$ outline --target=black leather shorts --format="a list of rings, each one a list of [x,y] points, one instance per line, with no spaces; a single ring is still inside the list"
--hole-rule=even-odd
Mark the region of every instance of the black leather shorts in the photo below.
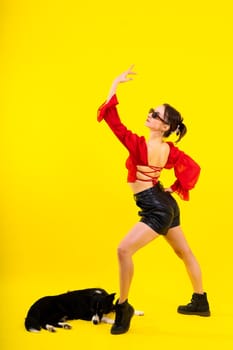
[[[180,211],[178,205],[176,201],[171,194],[163,190],[163,186],[159,183],[158,183],[153,187],[138,193],[134,195],[134,198],[138,207],[141,209],[137,214],[141,217],[140,221],[146,224],[151,228],[157,233],[162,235],[166,235],[167,231],[171,228],[180,225]]]

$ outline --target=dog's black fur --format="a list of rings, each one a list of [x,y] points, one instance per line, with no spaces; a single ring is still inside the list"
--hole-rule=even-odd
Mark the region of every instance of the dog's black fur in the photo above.
[[[25,320],[25,328],[29,331],[40,331],[42,327],[52,332],[56,332],[56,327],[69,329],[72,327],[64,321],[77,319],[88,320],[92,320],[94,324],[99,323],[104,315],[114,311],[114,306],[113,302],[116,293],[108,294],[104,289],[98,288],[90,288],[86,289],[73,291],[58,295],[44,297],[36,301],[29,310]]]

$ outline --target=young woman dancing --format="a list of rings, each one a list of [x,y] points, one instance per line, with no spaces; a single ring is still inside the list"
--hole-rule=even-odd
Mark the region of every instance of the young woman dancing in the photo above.
[[[149,128],[150,134],[147,142],[144,136],[139,136],[129,131],[119,118],[116,106],[118,102],[116,95],[117,84],[132,81],[132,65],[128,70],[119,75],[113,82],[107,101],[98,109],[98,122],[104,119],[115,135],[129,151],[129,156],[126,162],[128,173],[127,181],[132,189],[136,204],[140,209],[139,213],[140,219],[120,243],[118,247],[118,254],[120,281],[120,297],[116,304],[116,312],[115,321],[111,329],[111,334],[121,334],[128,331],[134,311],[133,307],[128,303],[128,296],[134,270],[132,257],[134,253],[162,234],[179,258],[183,260],[193,287],[193,295],[190,303],[178,307],[177,311],[182,314],[191,315],[210,316],[209,306],[206,294],[203,289],[201,269],[186,240],[180,225],[180,214],[178,204],[170,193],[175,192],[184,200],[189,200],[189,190],[195,186],[200,173],[200,167],[195,161],[182,151],[177,148],[172,142],[165,142],[164,138],[175,132],[178,137],[177,142],[186,134],[187,129],[179,112],[168,104],[164,104],[150,109],[145,124]],[[169,169],[173,168],[176,180],[169,188],[164,188],[159,181],[159,177],[163,168]]]

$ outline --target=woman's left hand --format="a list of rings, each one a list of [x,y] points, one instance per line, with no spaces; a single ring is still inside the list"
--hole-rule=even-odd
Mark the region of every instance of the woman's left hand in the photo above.
[[[167,192],[172,193],[173,192],[171,188],[170,187],[168,188],[164,188],[164,191]]]

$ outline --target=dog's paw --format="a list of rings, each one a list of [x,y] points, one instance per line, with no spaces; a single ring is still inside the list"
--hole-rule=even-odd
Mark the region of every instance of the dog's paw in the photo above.
[[[63,328],[67,330],[73,329],[72,328],[72,326],[71,325],[66,323]]]
[[[102,316],[101,322],[109,324],[114,324],[114,320],[110,318],[104,316],[103,318]]]
[[[144,311],[136,310],[134,311],[134,315],[139,316],[144,316]]]
[[[45,328],[50,332],[56,332],[56,328],[54,326],[47,324],[46,324]]]
[[[59,322],[58,325],[64,329],[68,330],[72,329],[72,326],[69,324],[65,322]]]

